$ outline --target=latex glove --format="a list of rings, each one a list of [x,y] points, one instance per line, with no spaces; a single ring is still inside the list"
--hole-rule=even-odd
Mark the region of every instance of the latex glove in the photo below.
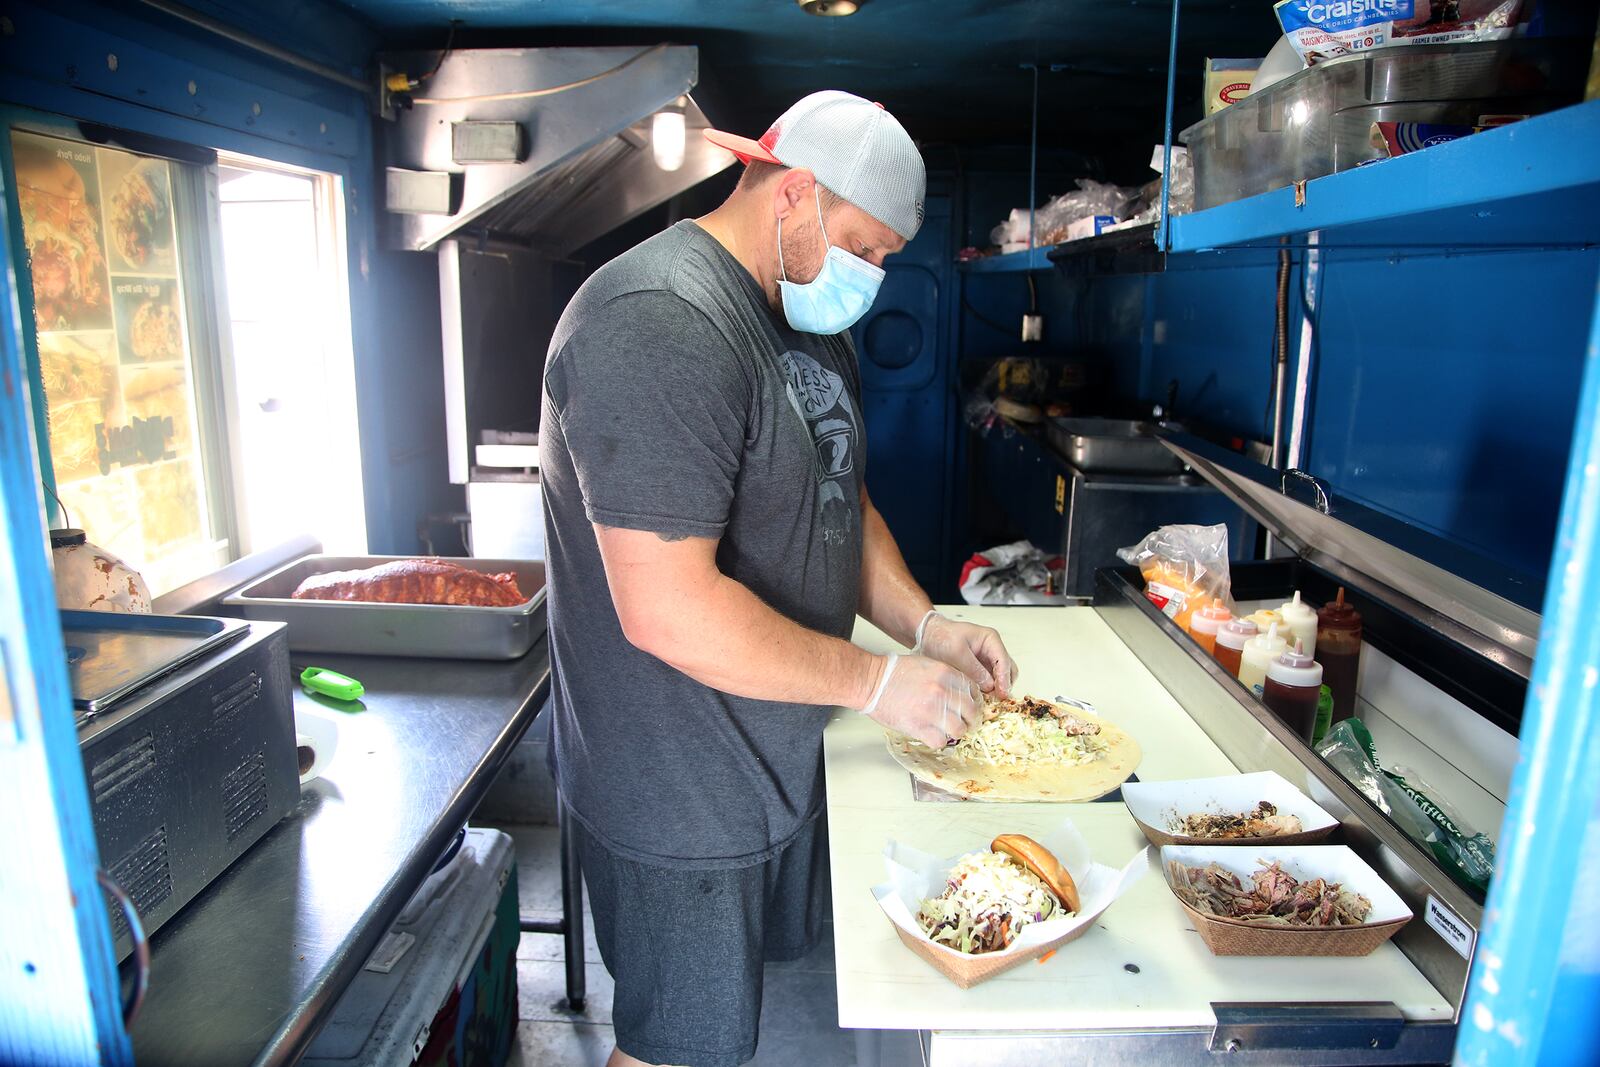
[[[920,741],[933,749],[943,749],[950,741],[962,737],[969,727],[981,720],[981,695],[970,680],[947,665],[923,656],[890,654],[878,685],[869,703],[862,712],[887,728]]]
[[[991,628],[947,618],[936,611],[929,611],[918,627],[917,642],[912,651],[952,666],[974,681],[984,693],[1007,698],[1018,674],[1018,667],[1007,652],[998,632]]]

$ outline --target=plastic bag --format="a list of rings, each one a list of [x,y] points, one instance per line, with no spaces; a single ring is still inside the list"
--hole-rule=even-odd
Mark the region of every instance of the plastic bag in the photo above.
[[[1371,734],[1359,718],[1337,722],[1317,746],[1318,753],[1410,837],[1426,849],[1459,884],[1485,893],[1494,868],[1494,845],[1482,832],[1475,832],[1419,775],[1398,766],[1386,771],[1379,762]]]
[[[1114,221],[1123,218],[1130,194],[1118,186],[1089,179],[1077,179],[1077,191],[1063,194],[1052,199],[1038,210],[1035,221],[1036,243],[1043,245],[1057,244],[1068,239],[1068,230],[1073,223],[1097,216],[1110,216]]]
[[[1066,230],[1075,221],[1105,214],[1121,220],[1131,195],[1118,186],[1089,179],[1076,179],[1077,189],[1054,197],[1035,211],[1032,220],[1035,237],[1034,244],[1040,246],[1059,243],[1065,239]],[[1007,218],[990,232],[990,242],[1004,250],[1019,245],[1026,247],[1029,239],[1029,209],[1015,208]]]
[[[1163,145],[1154,145],[1150,167],[1161,176],[1140,188],[1127,207],[1130,213],[1123,221],[1107,228],[1112,231],[1159,220],[1161,208],[1161,193],[1165,178],[1164,173],[1165,155]],[[1172,189],[1169,199],[1171,212],[1174,217],[1190,213],[1194,210],[1195,190],[1194,169],[1186,147],[1174,145],[1172,149]]]
[[[1145,596],[1187,632],[1192,612],[1218,598],[1226,604],[1231,603],[1227,525],[1218,524],[1211,526],[1185,525],[1164,526],[1148,535],[1138,544],[1118,550],[1117,555],[1124,561],[1139,567],[1146,581]]]
[[[1065,564],[1061,556],[1050,557],[1026,540],[986,550],[969,558],[963,568],[959,583],[962,598],[969,604],[1035,605],[1064,603],[1064,598],[1059,592]]]
[[[1496,40],[1511,36],[1515,29],[1524,0],[1391,0],[1385,3],[1328,3],[1323,0],[1278,0],[1273,9],[1296,52],[1309,64],[1374,48],[1421,44],[1456,44]]]

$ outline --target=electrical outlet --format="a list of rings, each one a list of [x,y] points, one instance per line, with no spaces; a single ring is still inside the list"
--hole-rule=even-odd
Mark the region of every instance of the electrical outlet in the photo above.
[[[1024,313],[1022,320],[1021,340],[1025,342],[1042,342],[1043,322],[1042,315],[1035,313]]]

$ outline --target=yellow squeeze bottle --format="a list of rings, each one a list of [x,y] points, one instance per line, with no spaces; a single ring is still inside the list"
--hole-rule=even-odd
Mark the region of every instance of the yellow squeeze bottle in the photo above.
[[[1266,632],[1248,640],[1242,651],[1239,681],[1259,699],[1263,696],[1267,672],[1272,661],[1285,651],[1288,642],[1278,634],[1279,625],[1275,622],[1270,624]]]

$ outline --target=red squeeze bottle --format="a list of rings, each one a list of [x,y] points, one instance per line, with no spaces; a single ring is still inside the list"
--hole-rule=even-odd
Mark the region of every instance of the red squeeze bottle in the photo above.
[[[1360,613],[1344,602],[1345,588],[1339,587],[1335,602],[1325,604],[1318,612],[1317,659],[1323,666],[1325,683],[1329,688],[1333,701],[1332,722],[1336,723],[1354,716],[1362,638],[1362,621]]]
[[[1304,642],[1297,639],[1293,650],[1285,650],[1269,665],[1264,686],[1263,702],[1308,743],[1312,742],[1324,670],[1304,649]]]

